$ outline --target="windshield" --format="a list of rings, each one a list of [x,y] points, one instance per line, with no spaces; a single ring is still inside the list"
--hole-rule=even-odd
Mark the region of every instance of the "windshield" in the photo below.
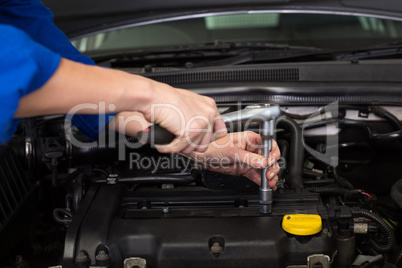
[[[365,47],[381,43],[400,40],[402,36],[402,22],[398,21],[368,17],[347,15],[282,13],[258,13],[256,14],[241,14],[210,16],[164,22],[109,31],[77,39],[72,41],[73,45],[81,52],[106,51],[113,51],[127,49],[152,48],[202,44],[220,42],[256,42],[273,43],[336,49],[343,48],[354,48]]]

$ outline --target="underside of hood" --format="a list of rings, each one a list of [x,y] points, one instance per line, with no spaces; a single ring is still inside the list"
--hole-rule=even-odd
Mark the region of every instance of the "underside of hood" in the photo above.
[[[243,12],[258,12],[262,11],[281,12],[303,12],[322,13],[345,14],[362,14],[371,16],[402,20],[402,1],[396,0],[367,0],[363,1],[359,0],[279,0],[204,0],[200,1],[178,0],[149,0],[145,1],[131,0],[84,0],[80,1],[62,0],[43,0],[44,4],[53,11],[55,18],[55,23],[70,37],[77,37],[111,28],[121,27],[128,24],[133,25],[166,20],[174,18],[184,18],[204,14],[215,14]]]

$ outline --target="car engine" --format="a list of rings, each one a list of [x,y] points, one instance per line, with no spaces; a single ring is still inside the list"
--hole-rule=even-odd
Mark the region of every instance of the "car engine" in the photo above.
[[[281,115],[277,120],[275,136],[281,151],[279,180],[273,198],[272,212],[264,215],[259,212],[258,186],[246,178],[215,173],[207,170],[201,165],[180,155],[162,155],[148,144],[132,149],[127,144],[137,143],[134,138],[116,135],[103,145],[75,147],[64,130],[65,119],[61,115],[27,119],[22,122],[19,132],[7,146],[1,148],[1,241],[9,241],[2,245],[1,258],[5,267],[177,267],[380,267],[400,264],[402,253],[399,243],[400,235],[402,182],[400,176],[401,130],[399,120],[400,108],[360,105],[339,105],[334,109],[321,106],[282,106]],[[332,149],[327,137],[339,137],[339,155],[335,163],[326,163],[321,156]],[[217,103],[223,114],[244,108],[248,103],[225,104]],[[259,124],[237,124],[231,131],[257,131]],[[71,126],[72,135],[85,144],[85,139]],[[307,125],[301,123],[315,116],[321,119]],[[125,147],[124,154],[117,149]]]

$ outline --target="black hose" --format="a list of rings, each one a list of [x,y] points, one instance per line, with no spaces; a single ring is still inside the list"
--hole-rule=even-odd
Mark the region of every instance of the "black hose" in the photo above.
[[[355,189],[351,183],[347,180],[339,175],[336,167],[333,167],[333,174],[336,181],[339,186],[351,190]]]
[[[74,183],[73,195],[72,202],[73,200],[72,205],[73,211],[76,212],[83,197],[83,193],[84,193],[83,189],[83,185],[82,183],[84,175],[82,172],[77,178]]]
[[[106,176],[107,178],[109,175],[109,173],[104,170],[100,168],[93,168],[92,171],[94,172],[98,172]]]
[[[383,108],[379,106],[369,106],[367,110],[372,112],[376,115],[387,120],[392,125],[396,128],[397,131],[401,131],[401,124],[398,118],[388,111]],[[321,108],[316,111],[313,113],[301,115],[300,114],[296,114],[284,113],[287,115],[292,118],[302,120],[304,120],[309,118],[315,114],[322,114],[332,110],[328,110],[328,107],[324,107],[326,108]],[[364,107],[359,106],[347,105],[339,105],[336,109],[360,110]]]
[[[88,147],[79,147],[73,146],[73,158],[75,162],[80,164],[87,163],[93,163],[97,164],[102,163],[107,163],[116,160],[119,156],[119,151],[121,148],[130,147],[129,145],[138,145],[138,141],[135,137],[127,136],[121,137],[121,134],[115,134],[119,139],[115,141],[109,139],[108,137],[104,138],[106,142],[101,146],[99,146],[100,142],[98,140],[98,146]]]
[[[360,110],[362,107],[350,105],[340,105],[337,107],[323,107],[319,109],[318,109],[312,113],[306,114],[294,114],[285,112],[283,113],[291,118],[298,120],[304,120],[308,119],[313,116],[317,115],[317,116],[331,111],[335,109],[339,110],[342,109],[356,110]]]
[[[399,119],[391,113],[381,107],[377,106],[372,106],[370,107],[372,111],[372,112],[378,116],[383,118],[390,122],[391,126],[392,124],[396,130],[401,130],[401,125]]]
[[[368,239],[369,243],[374,250],[379,253],[383,253],[391,250],[395,245],[395,237],[394,233],[390,227],[381,219],[381,217],[374,213],[364,209],[358,208],[352,208],[352,213],[354,217],[363,217],[367,218],[376,223],[379,227],[381,232],[385,235],[386,239],[386,244],[383,245],[379,244],[371,238]]]
[[[351,190],[336,186],[318,186],[309,188],[310,189],[314,192],[322,194],[332,194],[347,195],[352,193],[352,191]]]
[[[395,264],[397,267],[401,267],[402,265],[402,247],[398,246],[395,246],[391,257],[391,263]]]
[[[304,180],[304,185],[309,185],[326,184],[333,184],[335,181],[332,179],[321,179],[319,180],[314,179],[310,180]],[[317,177],[317,174],[313,174],[316,175]],[[305,171],[304,173],[306,174]]]
[[[55,208],[53,211],[53,217],[56,222],[60,224],[62,224],[68,227],[71,222],[73,217],[72,213],[68,210],[64,208]]]
[[[164,176],[152,175],[148,176],[130,177],[122,177],[117,179],[117,182],[122,183],[146,184],[188,184],[192,183],[196,181],[195,176],[184,174],[186,175],[180,176]],[[98,183],[105,183],[108,181],[104,178],[92,178],[93,182]]]
[[[402,130],[399,129],[399,130],[387,133],[383,133],[379,134],[374,131],[370,126],[363,122],[355,120],[345,119],[329,119],[320,121],[312,123],[311,123],[307,126],[304,128],[306,129],[325,126],[329,124],[338,124],[339,128],[346,127],[344,126],[351,127],[357,127],[365,129],[368,133],[369,139],[379,142],[390,142],[397,141],[401,140],[402,134]]]
[[[277,140],[277,143],[280,149],[281,154],[281,158],[284,159],[285,159],[286,163],[285,164],[289,162],[288,158],[289,150],[289,143],[285,140]],[[281,168],[279,172],[278,173],[278,180],[279,182],[283,180],[285,168]]]
[[[287,116],[280,116],[276,121],[277,127],[282,128],[289,132],[291,136],[290,147],[290,155],[288,165],[288,181],[291,189],[298,193],[303,191],[304,186],[303,185],[302,177],[304,157],[304,150],[301,129],[300,127],[294,120]]]
[[[188,184],[194,182],[195,182],[195,178],[192,176],[180,176],[176,177],[162,176],[144,176],[142,177],[121,178],[119,178],[119,182],[127,182],[139,184],[149,183],[152,184],[165,184],[169,183],[174,184]]]

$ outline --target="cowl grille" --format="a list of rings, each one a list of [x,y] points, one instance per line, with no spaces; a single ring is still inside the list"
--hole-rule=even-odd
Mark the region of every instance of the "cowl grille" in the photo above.
[[[255,81],[274,82],[291,82],[300,81],[299,72],[299,68],[250,68],[252,69],[220,70],[190,71],[172,72],[163,74],[159,73],[154,73],[146,74],[144,75],[155,80],[169,84],[186,84],[197,83],[220,82],[251,82]]]
[[[0,146],[0,229],[3,227],[13,214],[27,197],[31,190],[32,186],[28,179],[25,178],[24,172],[13,151],[7,147],[3,146]]]

